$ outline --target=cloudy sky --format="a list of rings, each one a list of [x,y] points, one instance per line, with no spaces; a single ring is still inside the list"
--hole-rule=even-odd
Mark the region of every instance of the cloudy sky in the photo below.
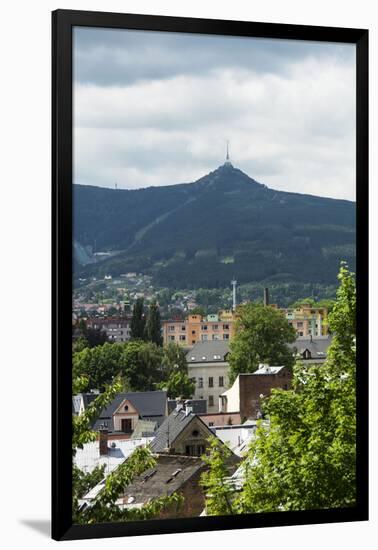
[[[226,140],[230,140],[230,151],[233,164],[258,181],[276,189],[355,200],[355,45],[179,34],[138,31],[75,28],[74,33],[74,183],[133,189],[134,188],[191,182],[219,166],[225,159]]]

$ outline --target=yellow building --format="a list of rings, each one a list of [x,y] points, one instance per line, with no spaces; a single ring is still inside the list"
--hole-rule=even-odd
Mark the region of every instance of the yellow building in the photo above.
[[[288,321],[295,329],[299,337],[307,337],[311,336],[313,337],[324,336],[328,334],[328,323],[327,321],[328,311],[326,307],[315,307],[310,304],[304,303],[295,308],[282,309]]]
[[[221,340],[226,341],[231,340],[234,334],[235,316],[231,310],[223,310],[216,314],[212,314],[205,317],[199,314],[189,314],[184,321],[172,320],[162,322],[164,344],[174,342],[185,347],[190,347],[198,342],[205,341],[210,341]]]

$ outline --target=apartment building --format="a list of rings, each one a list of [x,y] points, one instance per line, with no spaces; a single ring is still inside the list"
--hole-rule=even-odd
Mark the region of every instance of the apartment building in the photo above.
[[[105,332],[109,341],[116,342],[125,342],[130,340],[130,333],[131,317],[127,317],[121,316],[120,317],[112,316],[113,317],[95,318],[91,318],[87,320],[87,324],[88,328],[98,329]]]
[[[231,310],[223,310],[216,314],[212,314],[205,317],[198,314],[189,314],[185,320],[169,320],[162,323],[164,343],[174,342],[184,347],[191,347],[199,342],[212,341],[230,341],[234,333],[235,315]]]
[[[315,307],[304,303],[295,308],[287,308],[282,310],[284,313],[289,323],[296,330],[298,337],[319,337],[328,335],[328,326],[327,319],[328,311],[326,307]]]

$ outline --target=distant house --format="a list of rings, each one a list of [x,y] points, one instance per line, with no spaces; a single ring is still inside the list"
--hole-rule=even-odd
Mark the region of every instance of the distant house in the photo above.
[[[208,413],[213,413],[218,412],[218,403],[219,397],[224,390],[228,388],[229,382],[228,375],[229,365],[227,358],[230,350],[228,341],[219,340],[198,342],[186,355],[186,359],[188,367],[188,376],[195,381],[195,386],[194,399],[205,399],[207,402],[207,409]]]
[[[303,361],[307,364],[323,364],[326,359],[328,349],[332,341],[332,335],[325,335],[327,336],[313,337],[312,336],[306,337],[300,337],[293,343],[289,345],[297,358]]]
[[[131,336],[131,317],[121,316],[108,316],[110,317],[98,318],[92,318],[87,320],[87,327],[90,328],[100,330],[106,333],[107,339],[111,342],[126,342],[130,340]]]
[[[263,397],[268,397],[273,388],[290,389],[292,376],[290,369],[284,366],[272,366],[260,364],[258,369],[253,373],[247,373],[239,374],[234,382],[233,386],[222,394],[219,402],[220,412],[240,412],[241,419],[258,419],[261,415],[261,402]]]
[[[167,393],[164,391],[150,391],[148,392],[138,392],[122,393],[118,394],[108,406],[104,408],[93,425],[93,430],[98,431],[102,428],[106,428],[112,437],[119,436],[131,436],[136,428],[140,420],[146,420],[151,422],[158,426],[162,423],[167,415]]]

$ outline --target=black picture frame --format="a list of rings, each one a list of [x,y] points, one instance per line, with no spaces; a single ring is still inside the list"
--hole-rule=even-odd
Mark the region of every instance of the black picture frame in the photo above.
[[[217,20],[65,10],[57,10],[52,13],[52,254],[52,498],[52,537],[56,540],[82,539],[165,533],[170,533],[355,521],[368,520],[368,254],[368,30],[359,29]],[[199,517],[189,519],[84,525],[73,525],[71,517],[72,497],[71,414],[72,354],[71,350],[72,326],[72,282],[71,277],[72,255],[72,30],[75,26],[130,29],[190,33],[351,43],[356,45],[356,88],[357,92],[356,127],[357,235],[357,330],[358,350],[357,365],[357,503],[355,508],[254,514],[222,517]]]

